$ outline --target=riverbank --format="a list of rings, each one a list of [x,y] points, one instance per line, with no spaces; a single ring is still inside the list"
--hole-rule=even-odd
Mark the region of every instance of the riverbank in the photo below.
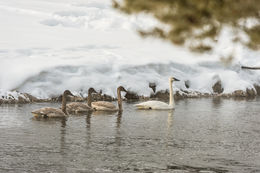
[[[179,90],[175,92],[174,97],[175,100],[179,100],[189,98],[206,98],[213,97],[226,98],[247,99],[254,98],[258,96],[260,96],[260,86],[255,85],[255,88],[247,89],[245,91],[241,90],[235,90],[234,92],[230,93],[218,93],[217,91],[212,93],[204,93],[197,91],[183,90]],[[28,93],[23,93],[16,91],[11,91],[13,92],[6,91],[5,93],[1,92],[2,96],[0,96],[0,105],[3,104],[25,104],[29,103],[56,102],[61,102],[62,96],[63,95],[54,96],[47,98],[42,99],[32,95]],[[141,101],[153,99],[156,100],[168,100],[169,98],[169,91],[167,90],[159,90],[161,91],[154,92],[150,94],[150,96],[139,95],[136,93],[131,91],[127,92],[124,96],[124,100],[128,100]],[[99,93],[97,94],[93,94],[93,100],[96,101],[114,101],[117,99],[116,98],[106,94]],[[78,94],[77,95],[77,96],[69,98],[69,101],[78,102],[83,102],[87,100],[87,97],[82,96]]]

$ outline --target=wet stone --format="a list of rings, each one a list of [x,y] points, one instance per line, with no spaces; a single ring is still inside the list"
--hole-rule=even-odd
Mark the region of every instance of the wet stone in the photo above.
[[[187,80],[183,83],[185,83],[185,87],[188,88],[190,88],[190,82],[191,81]]]
[[[60,96],[54,97],[51,98],[51,102],[61,102],[62,100],[62,95],[58,95]]]
[[[165,100],[169,99],[169,91],[167,90],[161,90],[155,93],[156,94],[152,94],[151,93],[150,98],[156,98],[160,99]]]
[[[247,95],[245,91],[241,90],[238,90],[234,91],[231,95],[231,96],[236,97],[246,97]]]
[[[111,96],[106,94],[97,93],[99,94],[93,94],[92,97],[93,101],[113,101],[116,99]]]
[[[249,89],[247,87],[246,93],[247,91],[247,96],[250,97],[254,97],[258,94],[256,92],[253,88]]]
[[[180,94],[179,90],[178,92],[177,90],[175,94],[174,93],[174,98],[175,100],[179,100],[185,98],[185,94]]]
[[[68,96],[68,101],[73,102],[83,102],[86,100],[82,97],[76,96],[72,97],[74,96],[70,96],[69,98]]]
[[[130,91],[128,91],[124,97],[128,99],[126,100],[139,100],[140,97],[139,97],[137,93]]]
[[[223,93],[224,89],[223,88],[220,80],[218,80],[212,87],[214,93],[219,93],[217,94]]]
[[[34,96],[30,95],[32,94],[24,93],[23,95],[27,98],[28,98],[30,102],[37,102],[40,100]]]
[[[27,103],[31,102],[29,101],[31,100],[28,100],[20,96],[19,95],[17,102],[22,104]]]
[[[151,88],[155,94],[156,90],[156,83],[152,82],[149,83],[149,88]]]

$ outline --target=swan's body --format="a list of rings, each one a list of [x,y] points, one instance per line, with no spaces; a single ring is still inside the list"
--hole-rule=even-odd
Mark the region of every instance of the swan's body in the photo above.
[[[61,109],[49,107],[44,107],[46,108],[41,108],[37,110],[35,110],[31,112],[34,116],[48,118],[46,117],[53,118],[57,118],[66,117],[66,115]]]
[[[34,116],[38,117],[51,118],[62,118],[67,116],[66,105],[67,100],[67,96],[69,95],[73,96],[71,92],[69,90],[65,90],[67,91],[64,91],[62,98],[62,107],[60,110],[59,108],[55,108],[47,107],[38,109],[31,112]]]
[[[93,102],[91,103],[91,107],[96,111],[119,111],[117,110],[121,111],[122,109],[122,104],[121,91],[125,91],[126,93],[126,90],[121,86],[117,88],[118,105],[118,109],[113,103],[110,102],[104,101]]]
[[[92,108],[87,105],[87,103],[76,102],[72,102],[72,103],[67,104],[67,112],[71,114],[85,113],[86,112],[92,111]]]
[[[175,108],[174,98],[173,97],[173,93],[172,82],[175,81],[179,81],[178,79],[171,77],[169,78],[169,82],[170,88],[169,86],[170,91],[169,104],[165,103],[166,102],[156,101],[148,101],[144,102],[134,105],[137,109],[145,109],[149,110],[147,109],[160,110],[170,110]]]
[[[148,101],[146,102],[140,103],[135,105],[136,108],[141,109],[152,109],[161,110],[165,110],[174,109],[174,105],[170,105],[164,102],[160,101]]]
[[[92,97],[92,93],[96,93],[96,92],[93,88],[89,88],[88,93],[87,103],[77,102],[73,102],[66,105],[67,109],[67,112],[71,114],[77,114],[84,113],[94,110],[91,107]]]
[[[118,111],[118,109],[113,103],[105,101],[96,101],[98,102],[93,102],[92,105],[93,109],[94,109],[98,111]]]

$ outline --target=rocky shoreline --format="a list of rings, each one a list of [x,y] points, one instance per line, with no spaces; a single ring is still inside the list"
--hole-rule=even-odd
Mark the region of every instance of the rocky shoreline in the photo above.
[[[2,98],[0,98],[0,105],[3,104],[22,104],[33,103],[52,102],[61,102],[62,98],[62,95],[45,99],[41,99],[34,96],[30,94],[26,93],[21,93],[17,92],[18,97],[14,97],[14,96],[10,94],[6,96],[2,96]],[[116,99],[111,96],[104,94],[97,93],[99,94],[93,94],[93,100],[96,101],[102,101],[100,100],[107,101],[115,101]],[[73,96],[75,97],[69,97],[68,100],[70,102],[83,102],[87,100],[87,96],[86,98],[78,96]]]
[[[214,92],[212,93],[203,93],[196,91],[180,90],[175,92],[174,98],[175,100],[179,100],[189,98],[204,98],[213,97],[226,98],[245,99],[256,98],[254,97],[260,96],[260,86],[255,84],[254,88],[248,89],[245,90],[247,91],[239,90],[235,90],[234,92],[230,93],[223,93],[223,88],[220,86],[222,85],[218,83],[212,87]],[[21,93],[17,92],[17,97],[15,97],[10,94],[6,96],[2,96],[2,98],[0,98],[0,105],[3,104],[25,104],[29,103],[52,102],[61,102],[62,96],[62,95],[46,99],[40,99],[30,94],[26,93]],[[152,99],[155,100],[168,100],[169,98],[169,91],[167,90],[159,90],[161,91],[154,92],[149,96],[145,96],[136,94],[135,92],[129,91],[125,94],[124,99],[124,100],[131,101],[140,101]],[[113,97],[105,94],[99,93],[93,95],[93,100],[96,101],[114,101],[117,99]],[[69,101],[84,102],[87,98],[82,97],[78,96],[74,96],[76,97],[70,97]]]

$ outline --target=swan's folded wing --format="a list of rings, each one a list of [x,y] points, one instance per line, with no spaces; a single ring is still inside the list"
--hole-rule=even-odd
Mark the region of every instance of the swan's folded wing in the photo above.
[[[46,108],[42,108],[32,111],[31,113],[35,115],[36,116],[41,116],[56,117],[60,117],[66,115],[61,111],[63,110],[55,108],[47,107]]]
[[[30,113],[41,115],[46,115],[55,111],[55,108],[47,107],[43,108],[42,108],[35,110],[34,110]]]
[[[67,111],[72,112],[77,112],[75,111],[79,112],[82,112],[91,110],[93,108],[89,107],[86,103],[75,102],[71,102],[73,103],[70,103],[66,105]]]
[[[144,102],[137,104],[133,105],[138,109],[168,109],[170,108],[169,105],[163,102],[159,101],[148,101]]]
[[[113,103],[104,101],[99,101],[97,102],[92,102],[92,104],[91,104],[93,108],[101,107],[109,109],[116,109],[116,107]]]
[[[134,105],[134,106],[139,109],[149,109],[150,107],[148,104],[147,106],[145,102],[137,104]]]

